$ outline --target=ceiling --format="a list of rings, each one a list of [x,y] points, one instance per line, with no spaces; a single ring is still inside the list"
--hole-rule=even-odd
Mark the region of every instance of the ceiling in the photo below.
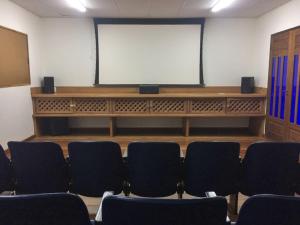
[[[11,0],[22,7],[41,17],[139,17],[143,18],[176,17],[257,17],[291,0],[237,0],[228,8],[216,13],[211,13],[211,8],[216,0],[84,0],[87,9],[87,13],[81,13],[69,7],[65,0]]]

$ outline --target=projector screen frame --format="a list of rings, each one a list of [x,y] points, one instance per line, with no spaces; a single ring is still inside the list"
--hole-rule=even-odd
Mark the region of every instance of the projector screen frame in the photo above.
[[[99,68],[99,52],[98,25],[106,24],[119,25],[129,25],[127,24],[134,25],[197,25],[197,24],[201,25],[200,44],[200,51],[199,74],[199,84],[182,84],[184,85],[176,84],[159,84],[160,87],[204,87],[203,64],[203,40],[205,24],[205,18],[94,18],[94,24],[96,43],[96,65],[95,78],[95,82],[94,86],[103,86],[108,87],[106,86],[119,87],[135,87],[143,84],[99,84],[100,79]]]

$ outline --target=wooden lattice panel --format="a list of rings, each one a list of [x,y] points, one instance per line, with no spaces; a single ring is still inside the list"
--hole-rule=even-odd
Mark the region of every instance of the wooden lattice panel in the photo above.
[[[190,112],[193,113],[204,113],[202,114],[211,113],[225,113],[226,104],[226,100],[224,99],[195,99],[190,101]]]
[[[149,104],[148,100],[140,99],[117,99],[113,101],[113,112],[116,113],[148,113],[149,111]]]
[[[259,98],[239,98],[233,99],[235,98],[229,98],[227,102],[227,112],[232,113],[244,113],[248,114],[257,113],[263,113],[263,100]]]
[[[184,99],[155,99],[151,101],[151,112],[154,113],[186,113],[186,104]]]
[[[108,100],[95,98],[79,98],[74,100],[75,106],[75,112],[84,113],[108,113],[109,111],[109,104]]]
[[[72,111],[71,105],[72,101],[72,99],[68,98],[37,98],[35,101],[35,107],[36,113],[71,113]]]

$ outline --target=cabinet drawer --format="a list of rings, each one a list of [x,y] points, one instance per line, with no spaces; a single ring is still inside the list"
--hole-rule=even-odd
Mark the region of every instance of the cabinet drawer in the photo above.
[[[151,105],[150,109],[151,113],[162,113],[175,114],[186,113],[187,111],[187,105],[185,100],[183,99],[153,99],[155,100],[151,100],[150,106]]]
[[[114,99],[112,103],[113,107],[113,113],[138,113],[149,113],[149,101],[144,99],[116,99],[115,101]]]
[[[109,113],[109,101],[105,99],[93,98],[76,98],[73,100],[74,106],[74,112],[81,113]]]
[[[190,113],[207,114],[215,113],[218,114],[218,113],[223,114],[225,113],[226,105],[226,99],[214,98],[209,99],[211,98],[206,99],[204,98],[199,98],[201,99],[196,99],[190,100],[190,104],[189,102],[190,108]]]
[[[227,101],[227,113],[244,114],[260,114],[264,113],[264,99],[260,98],[228,98]]]
[[[39,98],[35,99],[35,112],[38,113],[72,113],[72,99],[70,98],[46,98],[42,97],[44,98]]]

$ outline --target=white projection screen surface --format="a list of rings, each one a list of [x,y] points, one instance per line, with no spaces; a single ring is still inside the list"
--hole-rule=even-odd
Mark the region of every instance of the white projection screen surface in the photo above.
[[[115,24],[98,24],[98,36],[99,84],[150,84],[185,85],[199,85],[200,81],[200,62],[201,28],[201,24],[165,25]]]

